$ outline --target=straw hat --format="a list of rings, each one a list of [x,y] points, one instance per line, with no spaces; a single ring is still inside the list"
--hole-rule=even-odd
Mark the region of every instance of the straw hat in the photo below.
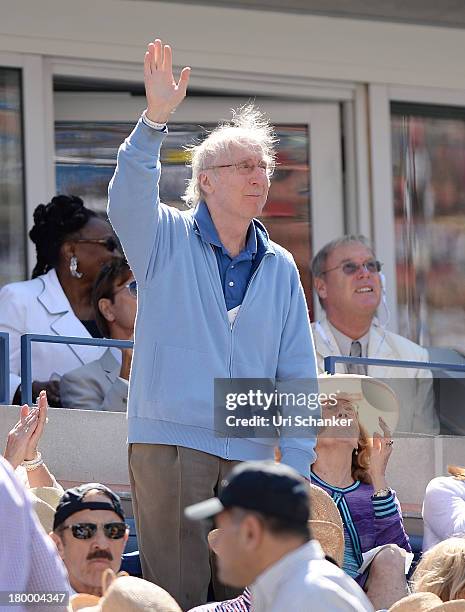
[[[44,530],[48,533],[52,530],[56,507],[63,494],[63,489],[54,487],[37,487],[29,489],[29,493],[32,500],[34,509]]]
[[[343,524],[341,516],[335,503],[329,494],[320,487],[310,483],[310,519],[313,520],[327,521],[335,523],[343,530]]]
[[[465,602],[464,598],[459,600],[452,600],[447,602],[441,603],[441,604],[430,609],[430,612],[465,612]]]
[[[312,538],[318,540],[325,554],[329,556],[337,562],[340,567],[342,567],[344,555],[344,535],[342,519],[336,505],[330,496],[322,489],[314,485],[310,484],[310,514],[311,518],[308,522]],[[216,546],[219,530],[215,528],[208,533],[208,540],[210,548],[216,553]]]
[[[84,594],[74,595],[70,601],[70,607],[73,612],[79,611],[84,612],[140,612],[144,611],[161,612],[182,612],[175,600],[162,588],[152,583],[142,579],[127,575],[117,577],[111,569],[106,569],[102,576],[103,594],[101,598],[92,595]]]
[[[308,523],[311,532],[312,538],[318,540],[325,554],[333,558],[342,568],[344,556],[344,535],[342,518],[336,505],[328,493],[319,487],[310,483],[310,519]]]
[[[344,559],[344,534],[342,529],[334,523],[328,521],[310,520],[309,522],[309,526],[311,530],[311,537],[319,542],[324,553],[335,561],[339,567],[342,567]]]
[[[429,592],[420,592],[408,596],[398,601],[389,608],[389,612],[429,612],[433,609],[439,611],[441,608],[436,607],[443,605],[442,601],[436,594]]]
[[[368,376],[353,374],[336,374],[332,375],[324,374],[318,376],[319,392],[327,395],[334,394],[341,394],[348,397],[352,402],[357,412],[360,421],[370,436],[375,432],[383,434],[379,424],[379,416],[383,418],[391,432],[395,432],[399,418],[400,406],[394,391],[385,383]]]

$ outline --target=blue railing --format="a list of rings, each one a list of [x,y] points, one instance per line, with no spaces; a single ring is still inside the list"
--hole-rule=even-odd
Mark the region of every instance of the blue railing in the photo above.
[[[21,338],[21,399],[22,403],[32,404],[32,342],[42,342],[60,344],[88,345],[95,346],[120,348],[133,348],[133,342],[121,340],[57,336],[34,334],[23,334]],[[432,369],[460,372],[465,372],[465,365],[435,362],[392,360],[373,358],[367,358],[337,355],[324,358],[324,370],[332,375],[336,372],[336,363],[350,363],[356,365],[375,365],[389,367]],[[0,403],[9,403],[9,335],[5,332],[0,332]]]
[[[10,400],[9,396],[10,394],[9,358],[9,334],[6,332],[0,332],[0,404],[9,404]]]
[[[465,435],[465,415],[457,407],[463,405],[463,385],[456,386],[454,378],[448,374],[445,386],[441,385],[442,377],[437,377],[433,389],[435,401],[435,409],[440,422],[441,432],[452,435]],[[465,364],[438,362],[409,361],[373,358],[366,358],[347,356],[329,356],[324,359],[324,370],[330,374],[335,374],[336,364],[341,363],[368,366],[368,365],[390,367],[410,368],[432,370],[440,370],[444,372],[459,372],[465,375]],[[460,376],[459,381],[465,380]]]
[[[411,361],[371,358],[367,358],[347,356],[329,356],[324,358],[324,370],[330,374],[335,374],[336,363],[349,363],[355,365],[363,365],[361,366],[375,365],[389,367],[414,368],[419,369],[438,369],[448,371],[465,372],[465,365],[436,362]]]
[[[60,344],[85,345],[120,348],[133,348],[133,341],[93,338],[85,338],[75,337],[55,336],[35,334],[25,334],[21,336],[21,400],[23,404],[32,405],[32,361],[31,357],[32,349],[32,342],[40,342]]]

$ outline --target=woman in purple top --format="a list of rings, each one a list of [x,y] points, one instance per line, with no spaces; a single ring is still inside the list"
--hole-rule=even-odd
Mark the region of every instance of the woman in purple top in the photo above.
[[[386,466],[392,451],[391,433],[383,419],[378,419],[384,436],[374,432],[372,441],[360,422],[352,401],[341,394],[336,402],[329,402],[322,406],[322,418],[350,419],[350,425],[333,425],[320,431],[316,448],[317,458],[312,467],[312,482],[325,490],[334,500],[341,514],[344,526],[345,546],[343,569],[364,588],[375,609],[389,608],[393,603],[408,594],[405,572],[405,551],[411,552],[409,541],[404,529],[399,502],[387,483],[385,477]],[[381,545],[389,545],[378,552],[367,568],[360,572],[363,561],[362,554]],[[344,380],[339,381],[343,389]]]

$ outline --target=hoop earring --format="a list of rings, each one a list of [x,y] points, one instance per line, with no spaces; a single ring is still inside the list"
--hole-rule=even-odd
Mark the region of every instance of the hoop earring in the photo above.
[[[72,276],[76,278],[82,278],[83,274],[83,273],[79,272],[77,268],[78,268],[78,262],[77,258],[74,254],[70,259],[70,263],[69,267],[71,276]]]

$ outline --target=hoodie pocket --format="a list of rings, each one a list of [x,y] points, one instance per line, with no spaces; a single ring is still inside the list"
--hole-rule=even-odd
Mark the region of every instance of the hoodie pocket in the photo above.
[[[144,406],[139,412],[139,416],[159,419],[175,423],[212,428],[213,419],[214,377],[210,356],[206,353],[186,348],[163,345],[157,345],[149,394]]]

